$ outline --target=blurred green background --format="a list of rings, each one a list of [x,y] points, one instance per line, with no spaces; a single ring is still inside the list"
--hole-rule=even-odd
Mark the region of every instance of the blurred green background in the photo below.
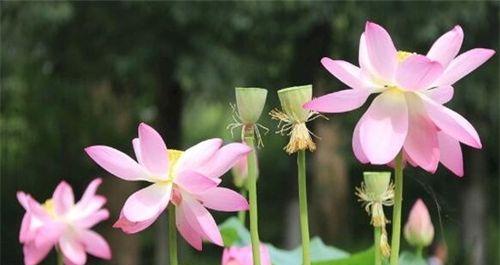
[[[62,179],[72,183],[78,198],[93,177],[102,176],[105,182],[99,193],[108,195],[111,218],[97,227],[113,245],[114,257],[110,263],[91,259],[89,264],[165,264],[167,249],[162,236],[167,231],[163,219],[142,233],[130,236],[111,228],[127,196],[139,188],[140,184],[121,181],[100,169],[83,152],[84,147],[95,144],[106,144],[128,152],[132,151],[130,140],[135,136],[138,123],[145,120],[162,133],[169,147],[185,148],[203,139],[221,137],[228,141],[236,140],[225,128],[231,121],[230,102],[234,102],[234,86],[254,86],[267,88],[269,93],[266,113],[278,104],[275,91],[280,88],[313,83],[316,97],[346,87],[321,67],[319,61],[324,55],[357,63],[358,42],[366,20],[372,20],[388,28],[398,48],[425,54],[436,38],[459,23],[466,35],[462,51],[477,47],[499,49],[499,2],[122,2],[7,2],[1,1],[1,264],[9,265],[22,264],[22,248],[18,241],[18,232],[23,212],[15,197],[16,190],[24,190],[43,202]],[[499,264],[499,119],[498,55],[456,85],[454,99],[448,104],[471,121],[481,135],[484,148],[479,151],[463,146],[466,176],[459,179],[442,167],[432,176],[419,169],[406,170],[404,217],[417,197],[423,198],[430,210],[436,229],[436,240],[446,242],[448,246],[449,264]],[[363,170],[383,169],[361,165],[354,159],[351,147],[351,136],[355,123],[367,106],[350,113],[330,116],[330,121],[315,121],[311,127],[321,138],[317,152],[308,157],[311,235],[320,235],[326,243],[351,251],[366,249],[370,244],[372,234],[368,218],[354,196],[354,187],[360,184]],[[273,131],[264,137],[265,148],[260,151],[261,175],[259,181],[260,219],[261,239],[284,248],[292,248],[298,244],[297,202],[295,160],[281,151],[286,139],[273,133],[276,124],[265,114],[261,123]],[[222,250],[206,244],[204,252],[197,252],[181,242],[183,264],[218,264]],[[216,214],[216,220],[222,223],[230,214]],[[230,174],[225,177],[224,185],[233,186]],[[56,258],[52,255],[42,264],[54,264]]]

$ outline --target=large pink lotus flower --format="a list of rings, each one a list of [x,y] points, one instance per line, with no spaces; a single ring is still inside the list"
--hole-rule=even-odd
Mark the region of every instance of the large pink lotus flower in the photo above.
[[[234,246],[229,248],[224,249],[221,265],[253,265],[252,246],[240,247]],[[271,260],[269,252],[265,245],[261,244],[260,247],[261,265],[271,265]]]
[[[70,185],[63,181],[56,188],[51,198],[41,205],[29,195],[23,192],[17,192],[17,198],[26,211],[22,221],[19,239],[23,245],[24,261],[26,265],[32,265],[40,263],[55,245],[64,257],[64,263],[68,265],[82,265],[86,263],[87,253],[100,258],[111,259],[111,250],[106,240],[90,228],[109,217],[108,211],[102,208],[106,201],[105,197],[94,194],[101,183],[101,179],[95,179],[89,184],[80,201],[75,204],[73,191]]]
[[[355,155],[362,163],[383,164],[391,162],[402,149],[405,157],[412,165],[417,165],[430,172],[436,171],[439,161],[458,176],[463,176],[463,164],[460,142],[475,148],[482,148],[478,134],[471,124],[459,114],[444,106],[453,96],[453,84],[487,61],[495,52],[489,49],[475,48],[457,56],[463,40],[463,32],[459,25],[439,38],[432,46],[426,56],[420,54],[397,51],[387,31],[376,23],[366,22],[365,31],[361,36],[359,50],[359,68],[343,60],[334,60],[325,57],[321,61],[324,67],[332,74],[353,89],[343,90],[317,98],[305,104],[305,108],[320,112],[335,113],[346,112],[358,108],[364,104],[370,94],[379,93],[355,127],[352,143]]]
[[[106,146],[92,146],[85,149],[88,155],[98,164],[113,175],[128,181],[147,181],[150,185],[132,194],[125,203],[119,218],[114,227],[120,228],[127,233],[136,233],[149,227],[167,207],[170,201],[175,205],[177,229],[187,242],[198,250],[202,250],[202,240],[206,239],[218,245],[223,246],[222,238],[215,221],[206,208],[222,211],[239,211],[248,209],[248,204],[245,198],[239,194],[227,188],[217,187],[221,181],[220,177],[232,167],[242,157],[246,156],[252,149],[242,143],[232,143],[222,147],[222,139],[212,139],[204,141],[184,151],[168,150],[161,136],[151,127],[141,122],[138,129],[139,137],[132,140],[137,162],[127,155],[113,148]]]

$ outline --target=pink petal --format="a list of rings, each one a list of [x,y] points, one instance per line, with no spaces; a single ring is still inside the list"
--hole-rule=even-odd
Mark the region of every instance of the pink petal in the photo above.
[[[362,106],[366,101],[370,93],[364,90],[358,89],[348,89],[328,94],[312,100],[303,105],[303,108],[319,112],[333,113],[337,113],[350,111],[358,108]]]
[[[202,239],[199,233],[197,232],[191,227],[186,219],[182,206],[178,206],[180,207],[176,207],[176,226],[179,232],[184,239],[193,247],[199,251],[203,250],[202,249]]]
[[[406,89],[411,90],[419,90],[424,89],[429,87],[429,85],[439,77],[443,71],[443,68],[440,63],[436,61],[432,61],[428,58],[424,56],[420,55],[412,55],[401,63],[396,72],[396,80],[399,86]]]
[[[253,150],[245,144],[237,143],[233,143],[225,145],[221,148],[207,161],[200,167],[195,170],[206,176],[213,178],[217,178],[221,176],[234,166],[238,161],[240,159],[245,156]]]
[[[29,201],[30,195],[27,194],[21,191],[18,191],[16,194],[18,201],[23,207],[26,210],[30,209],[29,208],[28,199]]]
[[[380,26],[376,24],[371,22],[367,22],[365,28],[365,32],[364,32],[366,40],[368,56],[373,67],[373,70],[377,72],[380,77],[386,80],[392,80],[397,66],[397,59],[396,57],[397,51],[390,36],[386,30]]]
[[[451,30],[446,33],[436,40],[432,46],[426,56],[432,60],[437,61],[445,68],[455,57],[458,53],[461,47],[463,40],[464,35],[461,27],[457,25]]]
[[[408,129],[408,111],[404,94],[398,91],[387,91],[376,97],[369,108],[360,120],[359,130],[361,147],[369,161],[373,164],[386,164],[393,160],[400,151],[407,135]]]
[[[127,200],[123,208],[123,213],[126,218],[132,222],[138,222],[145,221],[157,215],[163,211],[167,206],[171,196],[172,187],[173,186],[169,184],[155,183],[132,194]]]
[[[104,259],[111,259],[111,250],[108,244],[104,238],[95,232],[90,230],[84,230],[79,233],[79,240],[84,246],[86,252],[96,257]]]
[[[100,222],[108,219],[109,218],[109,214],[108,210],[104,209],[101,209],[101,210],[86,216],[76,221],[76,223],[79,227],[86,228],[90,228]]]
[[[59,242],[59,246],[65,258],[66,258],[73,263],[78,265],[82,265],[85,264],[87,259],[84,247],[77,239],[72,236],[68,234],[65,234],[61,239]]]
[[[191,227],[199,234],[203,234],[209,240],[215,244],[223,247],[223,243],[221,235],[216,223],[212,216],[197,200],[193,199],[188,196],[183,195],[183,199],[182,203],[183,211],[188,222]]]
[[[357,89],[364,89],[365,85],[361,79],[361,69],[353,65],[348,62],[340,60],[333,60],[329,58],[325,57],[321,59],[322,65],[333,75],[345,84],[352,88]]]
[[[409,157],[419,166],[425,170],[432,173],[436,171],[439,161],[439,150],[437,136],[437,130],[435,126],[427,116],[424,106],[419,97],[413,94],[408,94],[406,97],[409,109],[409,123],[408,134],[404,145],[404,149]]]
[[[62,215],[64,214],[74,206],[74,196],[73,191],[71,187],[67,182],[63,181],[56,187],[52,197],[54,202],[54,206],[57,214]]]
[[[94,214],[101,209],[101,208],[106,202],[106,198],[102,196],[94,196],[94,197],[90,199],[87,203],[83,204],[78,203],[71,214],[76,219],[85,219]]]
[[[356,125],[353,133],[352,144],[353,151],[357,159],[362,163],[368,163],[369,161],[364,152],[361,145],[360,135],[359,130],[360,124],[363,124],[362,119],[360,119]]]
[[[95,196],[96,192],[98,188],[101,184],[102,183],[102,179],[98,178],[96,178],[88,185],[85,191],[77,205],[83,206],[90,202]]]
[[[439,147],[441,155],[440,160],[441,163],[455,174],[460,177],[464,176],[463,160],[462,151],[459,142],[453,138],[442,132],[438,132],[437,136],[438,136]]]
[[[29,208],[29,210],[28,210],[32,216],[33,217],[38,219],[43,222],[53,221],[52,220],[52,219],[48,214],[44,208],[36,201],[33,198],[29,197],[28,196],[27,201]]]
[[[114,228],[118,228],[122,230],[124,232],[128,234],[133,234],[141,231],[147,228],[154,223],[161,213],[162,212],[159,213],[155,216],[147,220],[140,222],[132,222],[126,218],[121,211],[119,219],[117,220],[113,226]]]
[[[53,245],[45,245],[38,247],[36,246],[34,242],[29,243],[25,244],[23,246],[24,261],[25,265],[35,265],[39,263],[47,256],[51,249],[52,249]]]
[[[141,160],[145,167],[152,173],[164,178],[169,177],[165,174],[168,172],[168,159],[167,148],[160,134],[151,127],[144,123],[140,123],[139,128],[140,152]]]
[[[495,50],[480,48],[476,48],[463,53],[455,58],[448,66],[442,75],[435,83],[436,86],[445,85],[452,85],[459,80],[477,68],[485,62],[495,54]]]
[[[436,103],[424,96],[422,96],[423,101],[429,115],[431,119],[436,125],[439,128],[445,133],[459,141],[473,147],[478,148],[483,148],[478,134],[472,125],[463,117],[461,115],[446,107]]]
[[[142,180],[148,180],[147,176],[142,166],[141,166],[135,161],[127,155],[113,148],[106,146],[92,146],[85,149],[86,153],[98,164],[107,171],[116,176],[125,180],[133,181]]]
[[[132,141],[132,143],[134,151],[136,158],[139,163],[139,164],[144,166],[143,161],[142,163],[141,152],[140,142],[139,138],[134,138]]]
[[[19,234],[19,239],[20,243],[24,243],[28,241],[31,237],[32,239],[32,234],[30,230],[31,222],[32,222],[30,214],[26,213],[23,217]]]
[[[435,88],[423,91],[423,93],[436,102],[440,104],[444,104],[448,102],[453,98],[454,93],[454,89],[452,86],[446,85],[442,85],[444,86],[439,86]]]
[[[238,193],[232,190],[225,188],[217,187],[208,190],[198,195],[197,198],[202,202],[203,206],[213,210],[230,212],[237,211],[241,211],[248,210],[248,203],[246,199]]]
[[[36,232],[35,243],[37,247],[40,247],[44,245],[54,245],[60,238],[66,228],[66,226],[64,223],[60,222],[48,221],[50,222],[45,222],[42,226],[37,229]]]
[[[201,166],[207,162],[219,149],[223,143],[222,139],[216,138],[203,141],[187,149],[182,155],[179,159],[176,166],[178,171],[182,171],[188,169],[195,169]]]
[[[174,183],[180,186],[187,191],[191,193],[200,193],[205,191],[208,189],[216,187],[220,182],[215,179],[207,177],[201,174],[190,170],[186,170],[188,171],[183,171],[179,173],[177,177],[174,179]]]

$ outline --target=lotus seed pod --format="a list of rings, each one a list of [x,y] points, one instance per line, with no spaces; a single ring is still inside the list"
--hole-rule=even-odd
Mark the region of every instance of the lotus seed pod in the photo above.
[[[262,113],[265,103],[267,95],[267,90],[260,88],[254,88],[238,87],[235,88],[236,100],[237,107],[239,115],[243,124],[255,124],[259,119]]]
[[[303,105],[308,102],[312,99],[312,85],[307,85],[303,86],[299,86],[282,89],[278,91],[279,100],[280,100],[283,111],[291,118],[296,122],[301,123],[305,123],[308,119],[310,112],[310,110],[303,109]]]
[[[363,173],[364,177],[364,181],[366,186],[366,191],[371,194],[374,198],[378,198],[381,196],[389,189],[391,177],[391,173],[389,172],[365,172]]]

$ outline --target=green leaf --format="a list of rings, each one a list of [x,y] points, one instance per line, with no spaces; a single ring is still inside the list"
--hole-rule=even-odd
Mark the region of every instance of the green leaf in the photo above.
[[[323,242],[319,237],[316,237],[311,240],[310,246],[311,250],[311,259],[313,263],[331,260],[341,259],[347,257],[349,257],[349,253],[331,246],[326,246]],[[275,247],[269,244],[267,244],[271,257],[272,261],[274,265],[300,265],[302,260],[302,250],[300,246],[290,251],[282,250]]]
[[[407,251],[400,253],[400,265],[426,265],[427,263],[424,258],[420,255],[417,255],[411,252],[405,252]]]
[[[231,246],[235,245],[240,246],[245,246],[250,244],[250,233],[236,217],[232,217],[223,222],[219,227],[225,246]]]
[[[374,250],[373,248],[369,248],[369,249],[356,253],[348,257],[339,259],[334,259],[326,261],[316,262],[313,261],[313,265],[373,265],[374,263]]]

